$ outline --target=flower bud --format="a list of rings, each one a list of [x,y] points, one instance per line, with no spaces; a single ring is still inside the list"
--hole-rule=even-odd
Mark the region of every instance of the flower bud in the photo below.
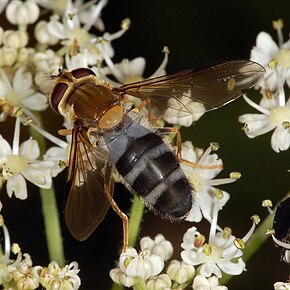
[[[34,33],[36,38],[39,43],[43,44],[54,45],[58,43],[58,39],[50,34],[47,26],[47,22],[43,20],[44,21],[39,21],[36,25]]]
[[[188,264],[182,261],[183,262],[181,262],[177,260],[172,260],[168,267],[166,272],[170,278],[174,281],[178,282],[180,284],[184,283],[190,280],[194,277],[195,270],[194,266]]]
[[[25,25],[34,23],[38,18],[39,16],[39,8],[35,2],[33,1],[27,0],[29,1],[23,2],[18,0],[14,0],[9,2],[6,9],[6,17],[10,23],[11,23],[15,25]]]
[[[24,31],[18,31],[8,30],[4,32],[3,39],[3,43],[5,46],[17,49],[21,48],[26,46],[28,42],[28,36],[26,32]]]
[[[161,274],[161,275],[154,277],[150,278],[148,282],[147,283],[147,289],[150,290],[163,290],[170,289],[170,288],[172,284],[171,280],[169,276],[165,274]]]
[[[0,67],[7,66],[12,66],[15,62],[17,58],[17,51],[13,48],[6,47],[2,47],[1,49],[0,47]]]

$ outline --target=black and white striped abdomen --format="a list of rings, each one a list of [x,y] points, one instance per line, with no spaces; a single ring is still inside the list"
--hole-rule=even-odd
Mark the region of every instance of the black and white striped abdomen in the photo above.
[[[180,166],[179,161],[159,135],[153,132],[126,116],[126,118],[123,126],[115,131],[104,133],[104,137],[113,162],[114,162],[119,173],[136,193],[143,198],[148,207],[159,214],[163,217],[173,220],[182,218],[189,212],[192,206],[192,189]]]

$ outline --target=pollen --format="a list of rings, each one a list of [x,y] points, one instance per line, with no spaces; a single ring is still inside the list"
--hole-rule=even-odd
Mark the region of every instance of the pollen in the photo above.
[[[13,155],[9,156],[3,167],[9,172],[15,173],[19,173],[25,171],[28,165],[28,163],[26,159],[20,156],[16,155]]]
[[[269,119],[270,123],[275,126],[282,125],[285,121],[290,122],[290,107],[280,106],[275,108],[270,112]],[[290,59],[289,60],[290,62]]]

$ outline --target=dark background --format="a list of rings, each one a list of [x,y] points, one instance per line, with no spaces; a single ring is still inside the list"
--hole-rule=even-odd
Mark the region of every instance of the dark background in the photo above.
[[[288,1],[215,1],[157,0],[147,1],[120,0],[110,1],[103,11],[103,18],[107,32],[114,32],[120,28],[120,22],[128,16],[132,22],[131,28],[123,37],[113,42],[116,53],[114,61],[118,62],[123,58],[145,57],[147,62],[145,76],[154,72],[163,59],[162,49],[165,45],[169,46],[170,52],[167,72],[171,73],[188,68],[230,59],[248,59],[257,35],[262,30],[270,33],[276,40],[276,33],[272,27],[272,21],[282,17],[285,22],[284,36],[286,40],[290,29],[289,16],[290,5]],[[210,142],[217,141],[221,147],[218,153],[224,163],[225,168],[219,177],[227,177],[231,171],[240,171],[243,177],[235,183],[222,187],[231,194],[231,198],[221,214],[219,224],[223,226],[230,226],[236,236],[242,237],[251,226],[250,216],[255,213],[263,218],[267,213],[261,206],[261,200],[271,198],[275,204],[289,189],[289,150],[278,154],[271,149],[270,140],[272,132],[255,139],[248,139],[241,130],[242,125],[237,120],[241,114],[255,111],[240,99],[235,102],[218,110],[207,114],[193,126],[182,131],[183,140],[191,140],[195,146],[206,148]],[[94,234],[86,241],[81,243],[74,240],[63,226],[66,257],[68,261],[78,261],[81,271],[82,285],[81,289],[110,289],[111,282],[108,273],[118,258],[122,235],[121,221],[111,209],[104,221]],[[24,252],[30,253],[35,264],[48,264],[39,196],[35,187],[29,183],[29,198],[24,201],[8,198],[4,190],[0,193],[4,207],[3,213],[13,241],[18,242]],[[232,279],[228,285],[229,289],[272,289],[274,281],[287,281],[289,273],[289,266],[279,261],[278,253],[269,239],[247,264],[247,272]],[[158,232],[174,243],[175,258],[179,258],[180,246],[184,232],[191,226],[189,223],[173,224],[163,220],[146,211],[141,231],[141,236],[149,235],[153,238]],[[121,209],[126,212],[129,208],[131,195],[121,185],[116,187],[115,198]],[[55,180],[59,208],[62,208],[62,194],[65,172]],[[56,128],[54,114],[44,125],[48,128]],[[4,136],[8,128],[13,128],[14,121],[10,120],[0,130]],[[208,224],[204,222],[199,230],[206,235],[209,229]],[[258,103],[260,96],[251,94],[254,100]]]

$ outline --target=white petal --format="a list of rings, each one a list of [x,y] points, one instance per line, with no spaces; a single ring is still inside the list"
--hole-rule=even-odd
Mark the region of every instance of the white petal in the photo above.
[[[211,274],[214,274],[219,278],[223,277],[222,276],[222,274],[220,270],[213,261],[209,261],[205,263],[201,266],[200,272],[202,276],[209,277],[213,275]]]
[[[45,110],[48,106],[48,101],[46,96],[40,93],[36,93],[26,98],[22,101],[22,104],[27,108],[33,110],[40,111]]]
[[[2,136],[1,134],[0,136],[0,158],[3,157],[4,157],[8,156],[12,154],[12,150],[9,144]]]
[[[64,25],[58,21],[52,20],[54,21],[50,21],[47,25],[48,32],[53,36],[59,39],[65,39],[65,36]]]
[[[197,275],[194,279],[193,284],[193,289],[208,289],[210,290],[210,286],[207,278],[201,275]],[[204,288],[197,288],[199,287],[206,287]]]
[[[31,138],[25,141],[20,145],[20,150],[19,148],[20,155],[28,160],[35,160],[39,157],[40,153],[40,150],[37,141]]]
[[[123,61],[119,64],[121,72],[125,75],[140,76],[142,76],[143,75],[146,63],[145,59],[142,57],[138,57],[130,61],[125,60]]]
[[[28,180],[32,183],[41,188],[45,188],[47,189],[51,187],[52,181],[51,174],[51,170],[49,169],[36,168],[32,166],[30,164],[25,172],[22,173],[27,180]],[[44,162],[39,162],[40,167],[43,163]]]
[[[275,42],[272,38],[271,35],[265,32],[260,32],[257,37],[256,42],[256,47],[261,51],[268,55],[272,58],[275,57],[275,56],[279,49],[278,45]]]
[[[239,257],[238,262],[233,262],[229,261],[220,263],[218,263],[218,265],[222,271],[230,275],[239,275],[244,271],[246,270],[245,264],[243,260],[240,258]]]
[[[43,159],[46,160],[61,161],[59,160],[66,161],[68,159],[67,150],[63,148],[56,146],[52,146],[54,147],[49,148],[45,154],[43,155]]]
[[[8,88],[5,83],[4,81],[0,80],[0,96],[4,97],[7,96],[8,92]]]
[[[15,196],[20,199],[22,199],[22,200],[27,198],[27,191],[26,182],[24,178],[21,174],[16,173],[9,177],[9,178],[7,181],[6,190],[7,188],[7,193],[9,197],[12,197],[12,194],[15,193]]]
[[[272,135],[271,140],[271,145],[274,151],[276,151],[278,154],[280,151],[284,151],[288,149],[290,145],[290,134],[289,129],[286,129],[281,126],[277,126],[277,127]]]
[[[26,91],[30,89],[32,85],[32,76],[30,72],[25,71],[25,69],[23,68],[19,68],[16,72],[13,79],[13,87],[15,91],[21,93]]]
[[[201,211],[199,205],[197,203],[193,202],[192,205],[190,212],[188,214],[185,219],[187,221],[193,222],[197,222],[201,221],[202,217]]]

